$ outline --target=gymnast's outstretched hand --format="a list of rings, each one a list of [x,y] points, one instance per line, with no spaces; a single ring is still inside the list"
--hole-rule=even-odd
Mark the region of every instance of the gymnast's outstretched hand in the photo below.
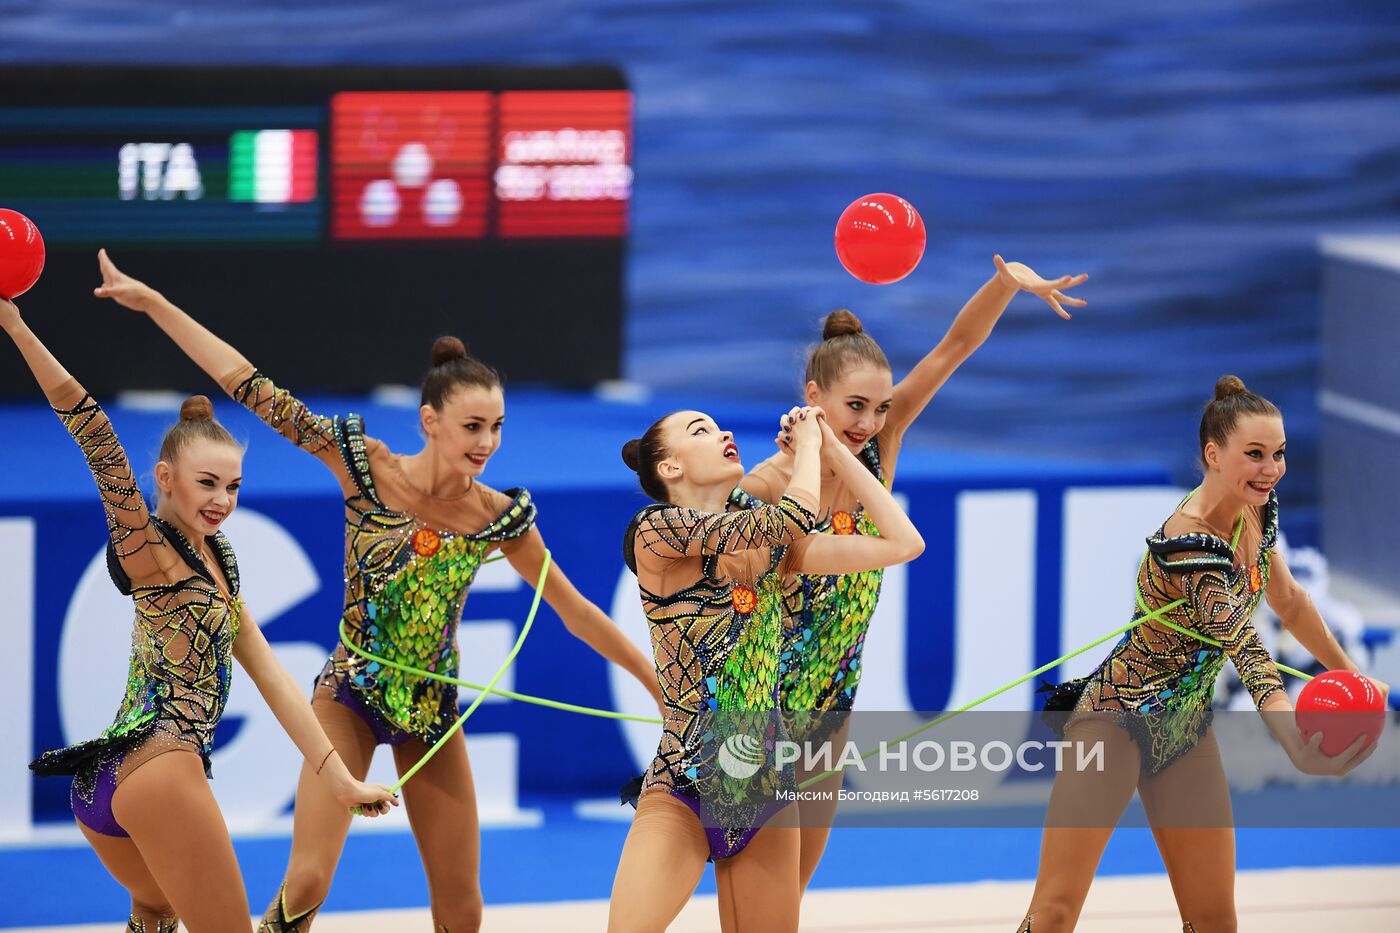
[[[104,249],[100,249],[98,253],[99,266],[103,280],[102,285],[94,289],[94,296],[101,298],[109,298],[126,308],[143,313],[150,313],[162,297],[159,292],[142,282],[120,271],[111,260]]]
[[[1078,286],[1088,279],[1088,275],[1083,273],[1072,276],[1066,275],[1050,281],[1045,280],[1025,264],[1017,262],[1005,263],[1000,255],[994,255],[993,259],[997,270],[997,277],[1004,285],[1034,294],[1049,304],[1061,318],[1068,320],[1072,317],[1064,308],[1064,303],[1078,308],[1085,306],[1087,301],[1064,294],[1064,290]]]

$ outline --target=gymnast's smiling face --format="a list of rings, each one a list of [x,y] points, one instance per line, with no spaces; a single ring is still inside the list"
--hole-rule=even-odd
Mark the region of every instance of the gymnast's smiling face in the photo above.
[[[1282,418],[1274,415],[1250,414],[1241,416],[1223,446],[1210,441],[1203,452],[1209,474],[1216,474],[1231,494],[1250,504],[1261,506],[1267,503],[1270,494],[1286,472],[1286,438]]]
[[[161,496],[158,514],[167,519],[173,517],[181,527],[200,537],[212,536],[218,530],[236,507],[242,480],[243,449],[236,445],[197,437],[185,443],[171,461],[162,460],[156,464],[155,476]]]
[[[659,477],[669,486],[684,482],[698,488],[721,486],[731,488],[742,479],[744,471],[732,433],[721,430],[712,418],[699,411],[681,411],[668,416],[663,427],[662,439],[668,454],[657,466]]]
[[[480,476],[491,457],[500,447],[504,419],[504,396],[500,385],[484,386],[472,385],[458,388],[445,398],[440,411],[427,403],[420,408],[420,415],[423,429],[433,456],[440,458],[455,472],[468,478]]]
[[[824,411],[827,424],[852,453],[857,453],[883,429],[892,403],[893,389],[892,375],[889,369],[869,362],[862,362],[849,368],[823,390],[815,381],[808,382],[806,390],[806,404],[821,407]]]

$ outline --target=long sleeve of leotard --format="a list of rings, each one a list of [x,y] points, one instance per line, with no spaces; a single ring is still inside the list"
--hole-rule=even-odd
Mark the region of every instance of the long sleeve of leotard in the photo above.
[[[321,460],[345,483],[348,472],[336,441],[332,419],[313,412],[289,391],[279,386],[249,363],[224,377],[220,382],[227,393],[286,439]]]
[[[133,578],[147,577],[160,570],[153,550],[163,545],[164,538],[152,523],[148,506],[139,488],[126,453],[118,439],[106,413],[75,379],[48,395],[55,412],[79,447],[98,487],[106,517],[110,541],[114,552],[126,572]]]
[[[1256,707],[1261,707],[1271,694],[1285,688],[1276,665],[1261,641],[1251,621],[1253,602],[1234,594],[1220,570],[1202,570],[1181,575],[1181,588],[1192,610],[1191,614],[1202,634],[1220,643],[1236,668],[1243,684],[1251,694]]]
[[[678,558],[717,555],[792,543],[809,532],[813,525],[815,504],[786,494],[776,505],[760,505],[748,510],[726,513],[710,513],[673,506],[654,509],[647,513],[638,526],[635,539],[637,547],[655,556],[674,559]]]

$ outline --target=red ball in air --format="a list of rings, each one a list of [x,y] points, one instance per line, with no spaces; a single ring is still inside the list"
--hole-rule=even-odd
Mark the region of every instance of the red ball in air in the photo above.
[[[925,226],[917,210],[906,199],[887,193],[875,193],[860,198],[850,204],[839,217],[835,233],[835,246],[838,258],[847,271],[858,279],[873,284],[888,284],[898,281],[911,273],[921,260],[926,244]]]

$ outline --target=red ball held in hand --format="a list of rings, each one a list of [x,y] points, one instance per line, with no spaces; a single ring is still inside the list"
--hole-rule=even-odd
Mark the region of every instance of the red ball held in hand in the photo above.
[[[23,294],[30,289],[39,277],[45,263],[45,250],[42,238],[36,226],[25,216],[12,210],[0,209],[0,298],[13,299]]]
[[[1366,747],[1376,743],[1385,724],[1386,710],[1380,692],[1370,680],[1358,672],[1341,670],[1325,672],[1307,683],[1300,693],[1295,710],[1295,721],[1304,739],[1308,741],[1315,732],[1323,732],[1321,749],[1327,756],[1335,756],[1346,750],[1363,732],[1367,737]]]
[[[839,218],[835,233],[835,247],[840,262],[850,274],[863,281],[874,284],[889,284],[906,277],[919,264],[925,248],[926,236],[924,224],[916,209],[903,198],[888,193],[876,193],[859,198],[848,206]]]

